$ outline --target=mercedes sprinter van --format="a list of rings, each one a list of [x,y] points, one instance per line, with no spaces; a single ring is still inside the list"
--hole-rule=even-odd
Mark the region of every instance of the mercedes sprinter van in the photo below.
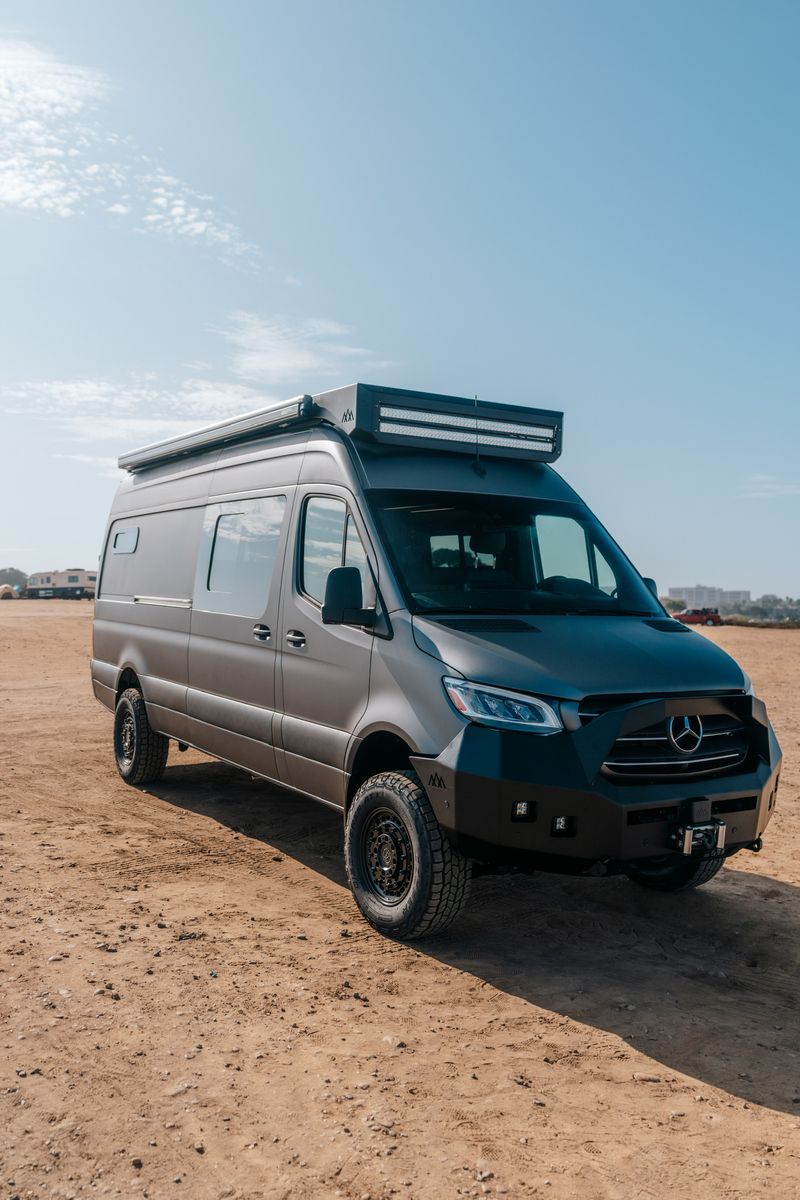
[[[119,775],[132,786],[154,782],[164,772],[170,740],[190,746],[342,811],[347,875],[360,911],[375,928],[396,938],[421,937],[445,928],[462,908],[473,872],[540,869],[594,875],[624,874],[643,887],[672,891],[702,885],[742,848],[757,850],[775,804],[782,756],[763,706],[740,667],[711,640],[666,615],[653,582],[642,577],[574,491],[550,466],[561,450],[562,413],[358,384],[245,415],[123,456],[124,477],[110,512],[97,595],[91,675],[96,698],[114,713],[114,751]]]

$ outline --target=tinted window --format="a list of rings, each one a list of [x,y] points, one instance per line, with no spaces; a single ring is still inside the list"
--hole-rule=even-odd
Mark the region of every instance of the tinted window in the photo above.
[[[322,604],[328,575],[333,568],[343,565],[344,539],[347,512],[345,502],[331,497],[313,497],[306,502],[303,536],[301,583],[303,592]]]
[[[365,550],[352,516],[343,501],[332,497],[312,497],[306,502],[301,561],[301,589],[319,603],[323,603],[328,574],[332,569],[344,565],[357,567],[361,575],[366,606],[374,601],[374,592]]]
[[[195,603],[204,610],[254,617],[262,615],[266,607],[277,555],[286,502],[285,496],[273,496],[241,502],[234,511],[218,514],[215,519],[211,555],[204,594],[196,596]]]
[[[113,536],[112,543],[112,549],[114,554],[130,554],[134,553],[137,547],[139,534],[139,526],[131,526],[116,529]]]

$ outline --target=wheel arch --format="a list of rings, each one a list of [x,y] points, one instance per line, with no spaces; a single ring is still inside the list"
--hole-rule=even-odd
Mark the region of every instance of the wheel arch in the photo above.
[[[129,666],[125,666],[121,671],[116,685],[115,702],[115,708],[118,703],[123,692],[129,688],[136,688],[143,694],[142,686],[138,676],[134,669]]]
[[[361,740],[355,753],[350,769],[345,802],[345,816],[359,787],[372,776],[384,771],[413,769],[410,757],[416,752],[400,735],[387,729],[378,729],[372,731]]]

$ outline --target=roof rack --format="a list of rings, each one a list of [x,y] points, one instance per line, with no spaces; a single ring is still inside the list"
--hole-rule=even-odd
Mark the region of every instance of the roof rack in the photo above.
[[[355,440],[413,448],[552,462],[561,454],[563,413],[548,410],[361,384],[354,384],[312,397],[304,395],[144,447],[119,457],[119,468],[134,472],[206,451],[310,424],[330,424]]]

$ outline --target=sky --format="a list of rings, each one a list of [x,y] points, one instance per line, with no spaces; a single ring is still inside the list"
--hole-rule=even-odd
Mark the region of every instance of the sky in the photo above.
[[[36,570],[96,565],[121,452],[281,398],[361,381],[564,410],[564,451],[559,467],[643,572],[666,588],[697,583],[800,596],[800,7],[795,3],[693,2],[404,0],[172,1],[0,0],[0,524],[0,565]]]

